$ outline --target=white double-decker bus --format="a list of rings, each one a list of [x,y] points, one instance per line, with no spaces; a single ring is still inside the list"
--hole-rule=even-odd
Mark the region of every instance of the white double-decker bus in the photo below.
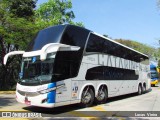
[[[148,75],[150,69],[148,56],[141,53],[105,37],[104,37],[84,28],[79,27],[71,25],[59,25],[44,29],[38,32],[38,33],[34,39],[29,45],[26,51],[14,51],[7,54],[4,58],[4,64],[6,64],[8,57],[13,55],[22,54],[22,60],[21,71],[19,75],[20,79],[17,84],[16,91],[16,98],[18,102],[36,106],[47,107],[51,108],[70,104],[79,103],[85,107],[91,106],[95,100],[97,103],[106,103],[107,98],[126,94],[135,93],[141,94],[150,88],[150,79]]]

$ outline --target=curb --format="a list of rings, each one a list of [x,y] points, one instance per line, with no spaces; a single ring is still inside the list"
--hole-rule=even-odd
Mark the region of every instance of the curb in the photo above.
[[[0,94],[15,94],[15,91],[0,91]]]

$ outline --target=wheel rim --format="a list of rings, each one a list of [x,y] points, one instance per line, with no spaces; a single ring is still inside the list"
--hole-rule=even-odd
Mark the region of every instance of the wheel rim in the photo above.
[[[146,87],[144,87],[144,93],[146,91]]]
[[[98,97],[96,98],[100,101],[104,100],[105,98],[105,92],[102,90],[98,92]]]
[[[82,103],[86,104],[90,102],[91,100],[91,95],[88,91],[88,93],[85,94],[87,95],[83,95],[82,99]]]
[[[139,94],[141,94],[141,87],[139,85]]]

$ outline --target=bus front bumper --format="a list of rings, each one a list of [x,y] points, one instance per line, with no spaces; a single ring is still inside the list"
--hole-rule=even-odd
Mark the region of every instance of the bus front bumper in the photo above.
[[[55,103],[49,103],[45,101],[47,101],[46,98],[47,100],[47,95],[41,94],[37,96],[33,97],[27,97],[20,94],[16,91],[16,100],[21,103],[25,104],[29,106],[36,106],[40,107],[51,108],[55,107]]]

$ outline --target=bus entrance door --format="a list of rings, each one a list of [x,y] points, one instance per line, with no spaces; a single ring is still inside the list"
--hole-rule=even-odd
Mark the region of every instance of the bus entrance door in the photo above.
[[[70,104],[71,94],[71,88],[70,90],[71,84],[71,79],[67,79],[67,80],[60,81],[55,84],[57,84],[56,87],[57,85],[56,94],[56,106],[64,105],[69,104]]]

